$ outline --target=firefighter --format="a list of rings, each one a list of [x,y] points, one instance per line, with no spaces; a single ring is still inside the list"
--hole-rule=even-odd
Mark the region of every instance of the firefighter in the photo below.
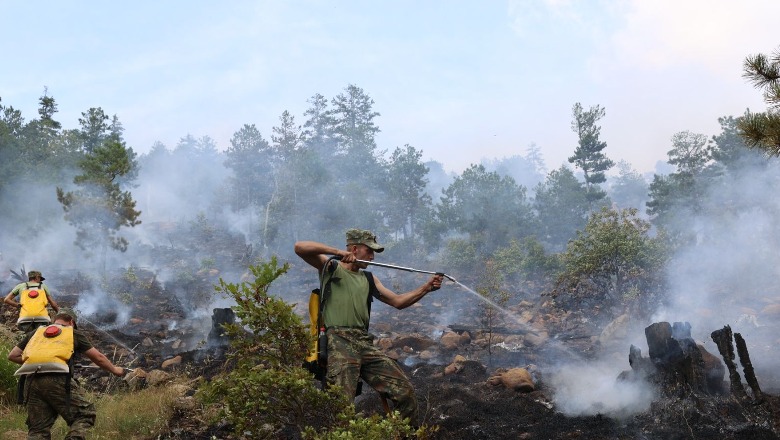
[[[408,418],[411,426],[419,426],[419,413],[417,400],[411,383],[397,363],[373,345],[373,336],[368,333],[370,297],[374,296],[379,300],[397,309],[402,309],[411,306],[427,294],[440,288],[442,281],[442,275],[437,274],[415,289],[401,294],[396,293],[384,286],[372,273],[370,282],[363,273],[366,265],[355,260],[373,261],[375,253],[383,252],[384,247],[377,243],[375,235],[370,231],[350,228],[346,233],[346,250],[313,241],[300,241],[295,243],[294,250],[299,257],[322,272],[329,255],[339,256],[341,261],[326,269],[323,276],[332,279],[330,297],[325,300],[323,318],[326,329],[328,358],[327,363],[327,383],[341,386],[347,396],[354,396],[361,378],[385,398],[390,399],[403,418]]]
[[[30,271],[28,274],[28,281],[17,284],[6,296],[3,301],[6,304],[19,308],[19,316],[17,322],[17,327],[26,333],[51,322],[47,306],[51,307],[55,314],[59,312],[59,307],[50,294],[47,287],[43,282],[45,279],[39,271]],[[18,302],[13,298],[19,297]]]
[[[127,373],[124,368],[116,366],[103,354],[92,345],[87,336],[77,329],[75,313],[67,311],[56,315],[53,323],[47,326],[42,326],[31,332],[16,346],[9,353],[8,360],[21,365],[14,375],[20,376],[21,395],[27,408],[28,440],[51,439],[51,429],[58,416],[62,416],[70,429],[65,439],[86,439],[86,433],[95,423],[96,411],[93,403],[87,400],[84,390],[71,378],[74,353],[83,353],[97,366],[121,378]]]

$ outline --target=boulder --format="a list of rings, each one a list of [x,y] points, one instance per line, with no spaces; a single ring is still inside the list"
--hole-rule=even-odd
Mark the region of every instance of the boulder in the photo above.
[[[455,350],[461,343],[461,336],[455,332],[449,331],[444,333],[441,337],[439,342],[443,350]]]
[[[176,356],[174,357],[166,360],[162,362],[161,368],[163,369],[167,369],[170,367],[181,364],[182,360],[182,356]]]
[[[508,389],[520,392],[526,393],[534,391],[535,388],[531,374],[524,368],[513,368],[508,370],[499,369],[494,376],[492,376],[487,380],[488,384],[495,386],[502,386]]]

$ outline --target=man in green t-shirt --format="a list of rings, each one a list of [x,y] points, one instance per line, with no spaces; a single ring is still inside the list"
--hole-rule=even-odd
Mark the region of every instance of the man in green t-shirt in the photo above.
[[[346,233],[346,249],[340,249],[322,243],[311,241],[296,241],[294,248],[297,255],[320,272],[321,276],[330,279],[330,293],[326,300],[322,313],[328,341],[327,382],[341,387],[347,396],[353,397],[361,378],[381,395],[393,402],[395,409],[414,426],[419,426],[418,404],[411,383],[398,364],[373,344],[373,336],[368,333],[370,295],[398,309],[409,307],[427,294],[440,288],[443,279],[442,275],[434,275],[426,282],[417,288],[402,294],[398,294],[385,287],[376,276],[372,275],[375,291],[371,292],[370,282],[362,272],[368,265],[356,260],[373,261],[375,253],[380,253],[385,249],[376,242],[376,236],[368,230],[350,229]],[[323,271],[330,255],[340,257],[340,261]]]

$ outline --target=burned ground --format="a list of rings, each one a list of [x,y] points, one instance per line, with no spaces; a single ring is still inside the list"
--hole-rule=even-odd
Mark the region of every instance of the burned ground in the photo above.
[[[776,382],[764,381],[761,399],[749,392],[741,399],[728,393],[728,373],[723,376],[725,392],[718,393],[689,389],[682,378],[649,381],[657,390],[645,409],[621,411],[605,404],[600,412],[599,402],[592,402],[589,410],[576,415],[562,409],[565,405],[552,377],[559,363],[585,364],[613,350],[612,361],[630,373],[629,357],[631,345],[642,341],[632,341],[619,326],[642,325],[613,319],[610,323],[596,317],[610,315],[603,310],[562,310],[538,292],[530,291],[504,304],[512,319],[500,318],[489,329],[484,319],[485,310],[476,296],[446,288],[415,306],[400,312],[380,304],[374,307],[371,327],[379,345],[406,370],[415,387],[425,423],[439,427],[435,438],[452,440],[465,439],[747,439],[780,439],[780,402]],[[104,353],[121,364],[146,370],[161,369],[165,361],[177,360],[164,369],[206,379],[225,370],[224,351],[208,343],[213,305],[204,292],[217,282],[218,273],[203,272],[185,282],[163,285],[153,274],[138,270],[129,278],[127,272],[119,273],[106,288],[113,305],[95,309],[81,318],[81,326]],[[207,424],[205,418],[190,409],[175,410],[166,439],[194,439],[231,438],[230,427],[223,423]],[[61,305],[76,308],[86,295],[95,295],[96,288],[81,276],[71,276],[56,294]],[[533,377],[534,391],[523,392],[490,383],[498,372],[514,368],[525,368]],[[383,412],[379,396],[367,387],[356,400],[357,408],[366,413]],[[88,386],[105,387],[106,375],[91,369],[76,372]],[[310,280],[295,276],[282,285],[287,291],[306,292]],[[3,310],[2,322],[13,328],[13,311]],[[766,347],[751,352],[755,363],[765,353]],[[304,304],[305,294],[295,294],[298,302]],[[209,314],[198,311],[210,306]],[[583,370],[583,382],[589,373]]]

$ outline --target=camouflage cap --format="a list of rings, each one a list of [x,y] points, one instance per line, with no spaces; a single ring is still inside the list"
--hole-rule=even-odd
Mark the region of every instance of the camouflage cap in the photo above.
[[[376,236],[371,231],[353,228],[346,231],[346,239],[347,245],[364,244],[379,254],[384,251],[384,247],[377,243]]]
[[[41,281],[45,280],[40,271],[29,271],[28,274],[28,279],[37,278],[35,277],[40,277]]]

